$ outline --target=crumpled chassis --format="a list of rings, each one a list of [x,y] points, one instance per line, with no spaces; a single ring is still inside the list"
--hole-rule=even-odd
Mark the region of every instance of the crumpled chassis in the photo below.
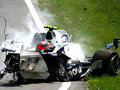
[[[0,78],[4,78],[2,77],[7,73],[13,73],[14,77],[14,80],[23,81],[23,80],[34,79],[39,79],[58,80],[62,81],[75,80],[79,80],[84,77],[90,74],[91,73],[108,73],[112,75],[116,75],[119,73],[120,69],[120,59],[118,54],[114,51],[107,49],[101,49],[97,50],[93,56],[94,57],[85,57],[83,61],[85,62],[81,62],[80,60],[74,60],[72,59],[68,56],[67,55],[65,51],[65,47],[69,45],[71,43],[71,39],[66,32],[62,30],[55,31],[51,30],[55,28],[53,27],[46,26],[46,28],[49,28],[49,30],[46,35],[46,33],[36,33],[33,39],[32,45],[32,48],[24,49],[25,48],[23,44],[20,46],[19,51],[20,52],[17,52],[14,50],[6,48],[2,48],[2,50],[0,51],[7,52],[6,58],[4,64],[5,62],[6,68],[0,71]],[[45,41],[47,38],[48,42],[52,37],[54,41],[53,42],[55,46],[56,46],[54,51],[52,52],[48,50],[45,50],[48,52],[45,52],[41,53],[40,51],[36,51],[33,47],[37,47],[35,46],[41,41]],[[17,76],[17,80],[16,78]]]

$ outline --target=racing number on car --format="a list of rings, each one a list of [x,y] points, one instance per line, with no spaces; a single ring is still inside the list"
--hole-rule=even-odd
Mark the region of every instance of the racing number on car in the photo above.
[[[82,71],[81,67],[76,68],[78,67],[74,68],[68,71],[68,74],[72,76],[76,76],[78,74],[82,72]]]
[[[77,68],[75,68],[71,70],[68,72],[71,76],[73,76],[77,75],[78,71]]]

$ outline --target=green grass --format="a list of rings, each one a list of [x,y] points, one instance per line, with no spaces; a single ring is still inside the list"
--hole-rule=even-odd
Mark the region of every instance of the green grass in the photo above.
[[[112,42],[112,39],[115,38],[120,38],[120,3],[117,1],[119,0],[39,0],[40,4],[41,2],[40,6],[42,9],[42,10],[46,8],[50,13],[54,15],[54,20],[50,22],[51,24],[52,25],[60,27],[62,29],[66,30],[68,33],[73,35],[73,41],[81,44],[81,45],[84,49],[85,55],[93,55],[93,54],[97,49],[106,47],[105,46],[104,41],[105,39],[108,43]],[[117,51],[120,53],[120,52],[118,49]],[[87,8],[86,10],[84,9]]]
[[[81,44],[82,47],[86,56],[92,56],[97,49],[101,48],[105,48],[105,44],[104,41],[106,41],[109,43],[111,43],[113,38],[120,38],[120,2],[117,1],[119,0],[38,0],[40,4],[39,4],[41,9],[43,10],[45,9],[50,12],[47,12],[54,16],[54,19],[49,22],[51,25],[60,27],[62,29],[66,30],[68,33],[73,35],[73,41]],[[91,77],[88,81],[88,86],[90,90],[98,90],[98,89],[102,90],[106,90],[110,88],[110,90],[115,89],[115,90],[119,88],[120,88],[119,84],[120,74],[119,75],[114,77],[109,76],[95,77],[97,78]],[[120,49],[116,50],[120,55]],[[114,50],[114,46],[112,49]]]
[[[92,76],[88,77],[88,83],[87,81],[88,89],[91,90],[120,90],[120,85],[119,87],[120,81],[120,74],[117,76],[111,76],[105,75],[98,77],[94,77]]]

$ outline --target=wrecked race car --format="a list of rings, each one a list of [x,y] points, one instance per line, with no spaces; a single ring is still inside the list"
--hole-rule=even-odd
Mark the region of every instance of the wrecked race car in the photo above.
[[[70,48],[72,37],[73,36],[69,36],[64,30],[54,30],[58,28],[57,27],[45,26],[45,28],[49,28],[50,29],[46,32],[48,33],[36,33],[33,38],[33,40],[31,44],[31,46],[27,47],[22,43],[16,44],[16,42],[11,42],[7,48],[7,45],[1,49],[2,52],[6,52],[6,58],[4,62],[6,66],[7,67],[0,71],[0,78],[2,79],[6,73],[13,73],[14,78],[12,78],[16,81],[22,82],[26,80],[35,79],[58,80],[60,81],[79,80],[88,75],[92,72],[102,71],[103,72],[108,73],[112,75],[116,75],[119,73],[120,69],[120,59],[118,53],[117,53],[114,51],[107,49],[100,49],[95,52],[93,56],[94,57],[82,57],[77,59],[70,57],[73,55],[70,53],[69,55],[70,50],[71,46]],[[76,53],[77,52],[72,52],[72,53]]]

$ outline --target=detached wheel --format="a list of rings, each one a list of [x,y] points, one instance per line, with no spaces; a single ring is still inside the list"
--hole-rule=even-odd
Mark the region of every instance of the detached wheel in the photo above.
[[[100,69],[101,71],[106,73],[106,72],[112,75],[117,75],[120,71],[120,62],[119,55],[114,51],[107,49],[101,49],[97,50],[93,56],[92,62],[90,63],[93,63],[98,60],[102,60],[103,61],[102,64],[102,68]]]

